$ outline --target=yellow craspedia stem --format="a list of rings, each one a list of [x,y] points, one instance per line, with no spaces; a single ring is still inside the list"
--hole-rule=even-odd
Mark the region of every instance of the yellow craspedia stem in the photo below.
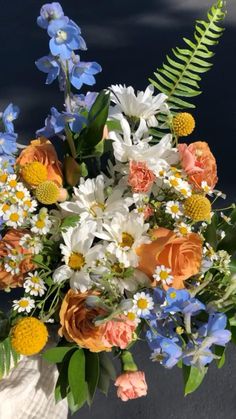
[[[56,184],[52,181],[45,181],[38,186],[35,191],[35,195],[38,201],[43,204],[46,205],[51,205],[57,202],[58,198],[59,198],[60,190]]]
[[[172,121],[172,125],[174,132],[178,137],[182,137],[190,135],[193,131],[195,127],[195,121],[193,117],[190,113],[182,112],[184,113],[180,113],[175,116],[174,117]]]
[[[40,185],[43,182],[47,180],[47,168],[41,163],[36,161],[34,162],[28,163],[22,167],[21,172],[21,176],[26,183],[33,187]]]
[[[13,328],[11,334],[11,343],[16,352],[22,355],[29,356],[34,355],[38,353],[43,349],[47,342],[48,338],[48,332],[46,326],[41,321],[36,318],[32,317],[27,317],[20,320]]]
[[[210,220],[211,214],[211,204],[209,200],[205,196],[198,194],[193,194],[193,195],[186,199],[184,203],[184,214],[190,218],[194,221],[198,222],[201,221],[206,221]]]

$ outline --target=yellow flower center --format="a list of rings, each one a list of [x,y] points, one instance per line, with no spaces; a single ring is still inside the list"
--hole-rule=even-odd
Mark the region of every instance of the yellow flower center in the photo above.
[[[30,279],[33,283],[38,284],[40,282],[40,278],[36,276],[31,277]]]
[[[45,205],[51,205],[55,203],[56,203],[59,197],[59,191],[60,193],[58,186],[52,181],[45,181],[40,184],[36,189],[35,193],[37,200],[41,203]]]
[[[122,234],[122,241],[119,243],[120,247],[124,248],[126,247],[131,248],[134,243],[134,239],[133,236],[128,233],[124,232]]]
[[[6,173],[4,173],[0,175],[0,182],[5,183],[6,182],[8,177]]]
[[[142,298],[140,298],[137,302],[137,304],[138,308],[142,309],[146,309],[148,306],[148,301],[146,299]]]
[[[28,208],[31,208],[32,204],[33,203],[29,200],[25,200],[24,203],[27,207],[28,205]]]
[[[17,222],[18,221],[20,217],[19,217],[18,213],[14,213],[10,214],[10,215],[9,219],[14,222]]]
[[[27,300],[23,300],[19,301],[19,306],[23,308],[24,308],[28,307],[29,303]]]
[[[128,312],[127,315],[128,320],[133,321],[135,321],[136,317],[135,313],[133,312]]]
[[[21,171],[21,175],[24,181],[31,186],[35,187],[39,185],[43,182],[47,180],[47,168],[41,163],[36,161],[34,162],[29,163],[22,167]]]
[[[177,294],[175,293],[177,292],[171,292],[169,295],[171,299],[175,299]]]
[[[81,269],[85,264],[85,260],[84,256],[80,253],[74,252],[72,252],[69,258],[68,265],[71,268],[75,270],[81,270]]]
[[[40,229],[43,229],[45,226],[45,221],[40,219],[36,221],[35,226]]]
[[[179,183],[177,179],[176,177],[175,179],[171,179],[170,181],[170,185],[174,187],[176,187],[180,184]]]
[[[166,280],[167,279],[169,275],[167,271],[161,271],[159,275],[160,275],[161,280]]]
[[[187,227],[183,226],[180,226],[179,229],[180,234],[185,236],[186,235],[188,234],[188,230]]]
[[[177,205],[172,205],[170,209],[171,209],[171,212],[176,214],[177,212],[178,214],[179,208]]]
[[[16,191],[16,197],[19,199],[23,199],[25,195],[23,191]]]
[[[184,333],[184,329],[180,326],[177,326],[176,331],[176,332],[178,335],[182,335]]]
[[[2,210],[4,213],[8,211],[10,209],[10,205],[6,204],[3,204],[2,209]]]
[[[16,352],[23,355],[28,356],[34,355],[38,353],[43,349],[47,342],[48,336],[48,332],[46,326],[39,320],[33,317],[26,317],[22,319],[13,327],[11,335],[11,343]]]
[[[17,180],[13,179],[8,182],[10,183],[8,183],[11,188],[15,188],[17,185]]]

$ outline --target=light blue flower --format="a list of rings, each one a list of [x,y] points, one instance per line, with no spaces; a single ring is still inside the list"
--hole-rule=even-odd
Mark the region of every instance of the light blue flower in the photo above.
[[[60,3],[56,2],[54,2],[43,5],[40,11],[40,15],[37,19],[37,24],[42,28],[46,30],[51,20],[60,19],[64,17],[64,13]]]
[[[16,140],[17,136],[17,134],[13,133],[4,133],[0,132],[0,155],[10,155],[14,154],[17,150]]]
[[[64,130],[65,126],[65,121],[63,115],[54,107],[52,107],[50,111],[51,111],[51,114],[47,116],[47,117],[45,121],[45,127],[39,129],[36,133],[37,136],[44,136],[49,138],[55,136],[53,135],[61,133]]]
[[[186,290],[177,290],[173,288],[170,288],[166,293],[166,298],[167,304],[163,309],[164,312],[167,313],[171,312],[172,313],[182,312],[184,314],[190,314],[192,315],[197,313],[202,310],[205,310],[205,305],[195,298],[191,298],[191,297],[190,293]]]
[[[5,129],[7,133],[14,133],[14,128],[13,121],[17,119],[20,112],[20,111],[19,107],[10,103],[4,111],[2,115],[2,119],[4,126]]]
[[[53,56],[58,56],[64,60],[68,60],[71,56],[73,51],[77,49],[81,49],[85,44],[84,40],[80,35],[81,32],[79,27],[72,22],[64,19],[58,19],[51,21],[48,27],[48,33],[51,38],[49,44],[50,50]]]
[[[94,75],[102,71],[101,67],[98,63],[94,62],[79,62],[78,64],[74,66],[71,72],[70,77],[70,81],[73,86],[79,90],[83,85],[83,84],[91,86],[95,84],[96,82]]]
[[[46,56],[45,56],[37,60],[35,63],[38,69],[43,72],[47,74],[48,74],[46,80],[46,84],[50,84],[59,76],[60,72],[60,66],[54,57],[50,55]]]
[[[209,315],[208,323],[204,324],[202,327],[201,326],[198,332],[200,336],[204,337],[209,343],[209,345],[214,344],[221,346],[224,346],[230,341],[231,337],[231,333],[229,330],[225,330],[227,325],[227,318],[225,314],[221,313],[215,313]]]
[[[151,358],[153,361],[156,360],[160,362],[161,364],[167,368],[171,368],[176,365],[181,358],[182,354],[182,350],[180,346],[175,343],[175,339],[171,339],[160,336],[155,337],[157,338],[153,337],[151,341],[148,338],[149,344],[149,345],[153,351]]]
[[[0,155],[0,170],[5,172],[10,173],[8,174],[14,173],[14,167],[13,167],[15,163],[15,158],[13,156],[5,155]]]
[[[185,350],[184,351],[182,358],[183,363],[188,366],[192,365],[198,368],[202,368],[208,364],[210,364],[215,357],[209,347],[203,344],[194,344],[190,342],[189,342]]]
[[[77,95],[77,94],[72,95],[71,100],[74,109],[77,110],[81,109],[82,108],[86,109],[88,111],[90,110],[96,99],[98,94],[97,92],[87,92],[86,95],[82,94]]]

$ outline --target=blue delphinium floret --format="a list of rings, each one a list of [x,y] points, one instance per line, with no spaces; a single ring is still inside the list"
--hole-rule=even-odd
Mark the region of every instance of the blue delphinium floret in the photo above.
[[[4,133],[0,132],[0,155],[9,155],[9,156],[13,154],[17,151],[17,147],[16,142],[17,134],[13,133]]]
[[[78,114],[74,113],[64,112],[60,113],[55,107],[51,107],[51,115],[48,115],[45,121],[45,127],[39,129],[36,133],[37,136],[44,136],[49,138],[64,131],[66,124],[68,124],[71,130],[76,133],[82,129],[83,125],[86,121],[84,117]]]
[[[193,314],[205,309],[205,305],[195,298],[192,298],[190,294],[187,290],[177,290],[173,288],[170,288],[166,293],[166,299],[167,305],[163,308],[164,312],[173,312],[171,313],[181,312],[184,314]]]
[[[48,27],[48,33],[51,38],[49,45],[52,56],[58,56],[64,60],[68,60],[71,56],[73,51],[79,49],[84,49],[85,42],[81,36],[81,32],[79,27],[72,22],[64,19],[58,19],[51,21]]]
[[[167,368],[171,368],[178,363],[182,355],[182,350],[180,346],[176,343],[174,338],[172,339],[161,336],[154,336],[151,332],[147,332],[147,336],[148,342],[150,347],[153,351],[150,358],[154,361],[158,361]]]
[[[78,89],[79,89],[84,85],[82,84],[88,85],[90,86],[95,84],[96,82],[94,75],[95,75],[102,71],[101,67],[98,63],[94,62],[79,62],[78,64],[74,66],[71,72],[70,77],[70,81],[73,86]]]
[[[50,84],[59,76],[61,68],[56,59],[51,55],[47,55],[49,56],[45,56],[37,60],[35,63],[38,69],[43,72],[47,74],[46,83],[46,84]]]
[[[12,156],[6,155],[2,154],[4,155],[0,155],[0,171],[1,171],[9,173],[9,174],[14,173],[14,167],[13,167],[15,163],[15,158]]]
[[[81,108],[82,109],[86,109],[88,111],[90,110],[94,103],[97,97],[98,93],[96,92],[87,92],[86,95],[82,94],[75,94],[71,96],[72,110],[75,112],[79,112]]]
[[[224,346],[230,341],[231,337],[231,333],[229,330],[225,330],[227,325],[227,318],[225,314],[221,313],[214,313],[209,315],[208,323],[204,324],[203,326],[199,328],[198,332],[199,336],[204,337],[209,343],[214,344],[221,346]]]
[[[2,121],[6,132],[9,133],[14,133],[14,126],[13,121],[17,119],[20,111],[18,106],[14,105],[11,102],[3,112],[2,115]]]
[[[51,21],[56,19],[60,19],[64,17],[64,13],[60,3],[56,2],[51,2],[53,3],[49,3],[42,6],[40,12],[40,16],[38,16],[37,21],[38,24],[41,28],[46,29]]]

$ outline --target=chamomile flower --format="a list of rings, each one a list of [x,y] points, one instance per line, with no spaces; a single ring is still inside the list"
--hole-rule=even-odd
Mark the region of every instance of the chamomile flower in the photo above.
[[[22,204],[25,200],[30,200],[30,194],[29,192],[24,186],[21,182],[19,182],[16,187],[16,190],[14,192],[14,198],[16,201],[17,202]]]
[[[43,245],[41,241],[41,238],[37,236],[32,236],[29,234],[25,234],[20,240],[19,244],[24,248],[28,250],[29,250],[30,253],[35,254],[39,254],[43,247]]]
[[[179,222],[175,224],[174,232],[180,237],[186,236],[191,233],[192,229],[191,226],[186,223],[182,222]]]
[[[16,174],[12,174],[8,176],[7,180],[6,185],[5,184],[7,190],[13,192],[11,191],[15,191],[17,187],[18,183],[17,179],[17,175]]]
[[[175,188],[173,189],[177,189],[181,185],[181,181],[182,179],[173,175],[171,175],[171,176],[165,179],[164,182],[166,184],[170,187]]]
[[[138,317],[144,317],[144,318],[149,315],[154,306],[154,302],[151,296],[148,294],[144,292],[137,292],[133,297],[133,309]]]
[[[37,209],[38,204],[36,200],[31,198],[31,197],[27,198],[22,201],[22,206],[24,210],[30,213],[36,212],[34,211]]]
[[[4,270],[14,276],[14,275],[18,275],[20,272],[20,264],[22,261],[22,255],[16,255],[18,256],[10,255],[10,254],[5,258],[4,259]]]
[[[179,219],[183,214],[181,207],[181,206],[180,202],[176,201],[168,201],[166,205],[166,213],[170,214],[173,219]]]
[[[130,311],[125,311],[124,314],[126,315],[127,319],[135,323],[136,327],[141,321],[142,320],[138,317],[136,312],[135,309],[131,308],[133,309],[128,310]]]
[[[3,217],[3,215],[7,213],[7,211],[9,211],[11,205],[6,202],[4,202],[0,204],[0,216]]]
[[[172,284],[173,282],[173,277],[171,274],[171,269],[163,265],[161,265],[156,267],[155,272],[153,275],[153,277],[156,281],[168,286]]]
[[[210,186],[208,185],[206,181],[202,181],[201,184],[201,189],[207,194],[211,195],[213,191],[212,190]]]
[[[37,233],[41,235],[45,235],[48,234],[52,225],[52,223],[49,218],[47,214],[43,215],[41,213],[38,214],[33,216],[31,220],[31,224],[32,226],[31,230],[33,233]]]
[[[19,312],[17,313],[23,312],[30,313],[31,310],[35,307],[35,303],[34,300],[28,297],[24,297],[19,300],[13,300],[13,309],[17,311]]]
[[[103,232],[96,232],[95,235],[100,238],[109,242],[110,242],[107,246],[106,251],[116,256],[119,261],[124,264],[124,267],[137,267],[139,260],[136,251],[137,247],[144,243],[149,243],[150,239],[146,234],[150,225],[144,222],[144,218],[138,214],[132,212],[125,216],[122,214],[115,214],[112,223],[103,223]]]
[[[29,273],[23,285],[25,292],[33,296],[40,296],[44,295],[45,291],[46,291],[46,287],[44,283],[44,282],[36,270],[34,273]]]
[[[176,188],[176,191],[184,198],[190,197],[192,194],[192,189],[190,185],[187,181],[183,180],[181,180]]]
[[[22,225],[24,222],[24,217],[23,210],[17,206],[15,205],[11,205],[9,209],[5,212],[3,216],[3,220],[5,221],[7,226],[15,228],[22,226]]]

